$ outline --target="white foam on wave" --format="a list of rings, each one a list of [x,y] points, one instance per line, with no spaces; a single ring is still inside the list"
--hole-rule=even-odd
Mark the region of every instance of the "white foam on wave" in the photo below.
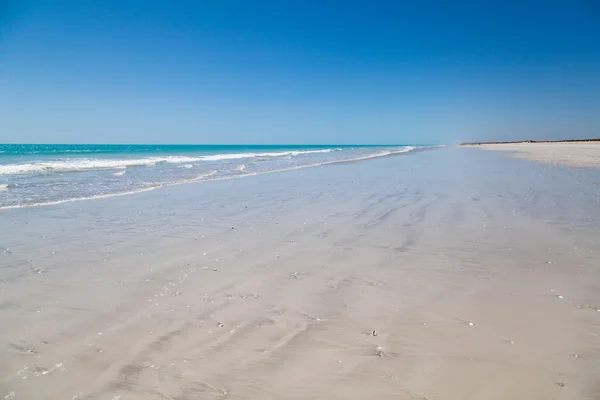
[[[105,169],[122,169],[132,167],[150,166],[162,163],[179,163],[195,161],[196,159],[191,157],[175,156],[170,156],[166,157],[151,157],[139,159],[100,159],[78,158],[66,159],[53,161],[0,165],[0,175],[16,174],[31,173],[78,171]]]
[[[8,184],[0,184],[0,190],[8,190],[9,186]]]
[[[214,161],[227,160],[247,158],[253,158],[258,157],[262,158],[269,157],[294,156],[317,153],[327,153],[333,151],[333,149],[324,149],[322,150],[292,151],[275,152],[253,153],[228,153],[212,155],[200,157],[201,160],[206,161]]]
[[[246,168],[246,165],[244,164],[242,164],[238,166],[237,165],[236,170],[240,172],[244,172]]]
[[[111,174],[114,176],[122,176],[127,172],[125,171],[121,171],[117,172]]]
[[[229,153],[201,156],[194,157],[186,156],[158,156],[136,159],[101,159],[79,158],[67,159],[43,162],[35,162],[29,163],[0,165],[0,175],[5,175],[35,173],[60,172],[93,170],[104,169],[117,169],[131,167],[151,166],[159,164],[170,164],[189,163],[201,161],[215,161],[262,157],[270,157],[293,156],[316,153],[326,153],[334,150],[331,149],[324,149],[322,150],[292,151],[261,153]]]

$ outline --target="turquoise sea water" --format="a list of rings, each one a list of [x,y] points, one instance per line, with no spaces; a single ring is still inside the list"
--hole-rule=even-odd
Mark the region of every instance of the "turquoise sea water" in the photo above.
[[[133,193],[152,189],[167,185],[217,179],[231,178],[319,165],[407,153],[423,147],[406,145],[384,146],[312,145],[89,145],[67,144],[56,145],[36,144],[0,144],[0,209],[53,204],[67,201]]]

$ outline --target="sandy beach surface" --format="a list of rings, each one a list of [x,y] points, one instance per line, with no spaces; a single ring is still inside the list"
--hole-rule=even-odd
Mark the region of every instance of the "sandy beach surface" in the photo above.
[[[538,163],[469,148],[449,148],[230,180],[172,186],[146,193],[44,207],[3,210],[0,219],[0,399],[412,399],[478,400],[509,399],[600,399],[600,169]],[[550,147],[537,146],[531,152],[549,157]]]
[[[471,147],[478,147],[490,150],[506,151],[512,152],[515,157],[550,163],[566,165],[578,167],[600,167],[600,142],[549,142],[545,143],[516,143],[475,145]]]

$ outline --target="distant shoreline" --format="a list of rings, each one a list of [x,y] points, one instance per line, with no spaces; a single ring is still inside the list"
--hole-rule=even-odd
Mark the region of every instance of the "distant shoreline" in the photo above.
[[[461,143],[460,146],[471,146],[480,145],[503,144],[516,144],[539,143],[577,143],[596,142],[600,142],[600,138],[595,138],[591,139],[581,139],[559,140],[551,140],[541,141],[531,140],[515,141],[493,142],[473,142]]]
[[[541,141],[535,141],[483,143],[466,143],[461,145],[464,146],[483,150],[502,151],[512,152],[511,157],[521,158],[548,163],[565,165],[579,167],[600,167],[600,139],[587,139],[585,140]]]

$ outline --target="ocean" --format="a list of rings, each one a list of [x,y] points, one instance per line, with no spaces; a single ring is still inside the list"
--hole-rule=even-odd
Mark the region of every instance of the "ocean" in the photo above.
[[[294,146],[287,145],[91,145],[69,144],[54,145],[36,144],[0,144],[0,209],[48,205],[71,201],[136,193],[170,185],[219,179],[227,179],[340,162],[345,162],[411,152],[425,146],[402,145],[388,146],[311,145]]]

